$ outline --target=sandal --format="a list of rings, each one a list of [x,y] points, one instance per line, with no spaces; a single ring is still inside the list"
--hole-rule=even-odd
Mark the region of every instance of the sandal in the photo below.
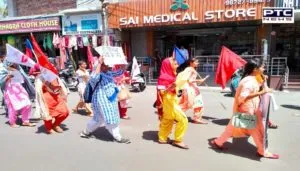
[[[132,142],[128,139],[122,138],[120,140],[114,139],[114,141],[122,144],[129,144]]]
[[[54,133],[54,130],[52,129],[48,131],[47,130],[47,134],[49,134],[49,135]]]
[[[257,152],[257,156],[260,157],[271,159],[279,159],[280,156],[277,154],[267,153],[267,155],[262,155],[258,153]]]
[[[210,141],[209,142],[209,146],[210,144],[211,148],[220,150],[224,151],[222,150],[226,150],[227,149],[222,146],[217,145],[215,141],[215,139],[214,139]]]
[[[37,125],[29,122],[26,122],[22,124],[22,126],[27,127],[35,127]]]
[[[190,148],[186,145],[182,145],[179,143],[174,142],[171,144],[175,147],[176,147],[187,150]]]
[[[165,141],[158,140],[158,143],[161,144],[171,144],[172,142],[169,138]]]
[[[193,120],[192,123],[197,124],[207,124],[209,123],[201,120]]]
[[[128,120],[132,119],[128,116],[123,116],[125,117],[121,117],[121,119]]]
[[[72,109],[73,113],[78,113],[78,109]]]
[[[61,129],[58,125],[57,127],[53,128],[54,131],[58,133],[63,133],[62,127]]]
[[[270,123],[272,124],[268,124],[268,128],[273,129],[277,129],[278,127],[279,126],[274,124]]]

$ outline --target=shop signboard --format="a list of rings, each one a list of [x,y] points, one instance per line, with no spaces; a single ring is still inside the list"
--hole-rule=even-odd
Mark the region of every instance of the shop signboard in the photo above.
[[[127,61],[123,51],[121,47],[105,46],[99,46],[101,47],[96,47],[95,49],[99,54],[99,55],[104,57],[104,60],[105,64],[111,66],[121,64],[127,64]]]
[[[108,7],[115,13],[109,17],[110,28],[126,28],[152,26],[191,24],[221,22],[225,22],[257,20],[262,20],[262,11],[263,7],[272,6],[273,0],[226,0],[210,1],[208,0],[204,3],[199,3],[199,0],[165,0],[163,1],[150,0],[146,1],[131,1],[122,3],[118,5],[114,4]]]
[[[101,17],[100,13],[95,13],[91,14],[85,14],[67,15],[63,16],[62,23],[63,21],[63,35],[68,35],[87,34],[96,34],[101,32],[102,28]]]
[[[32,19],[18,20],[0,21],[0,34],[22,33],[36,32],[49,31],[60,31],[61,29],[59,17],[50,17],[46,18],[38,18]]]

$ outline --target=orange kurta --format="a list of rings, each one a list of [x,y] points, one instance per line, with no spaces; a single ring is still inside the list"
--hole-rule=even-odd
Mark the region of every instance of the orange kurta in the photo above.
[[[259,110],[260,97],[255,97],[251,99],[247,100],[245,99],[251,94],[259,91],[259,84],[254,76],[248,76],[243,79],[240,83],[235,97],[233,109],[233,113],[239,112],[244,113],[246,113],[250,115],[256,115],[257,119],[257,124],[255,128],[253,129],[249,129],[235,128],[230,121],[225,130],[220,137],[214,141],[218,144],[216,145],[222,146],[224,142],[226,142],[228,138],[233,137],[241,137],[250,136],[253,138],[256,145],[258,149],[258,153],[262,155],[264,155],[265,151],[264,146],[264,139],[265,137],[264,132],[264,128],[262,112]]]

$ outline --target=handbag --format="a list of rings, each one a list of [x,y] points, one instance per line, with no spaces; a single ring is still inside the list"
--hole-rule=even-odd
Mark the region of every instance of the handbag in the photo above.
[[[90,81],[88,82],[84,91],[83,98],[85,103],[91,103],[92,101],[93,94],[95,90],[98,86],[99,83],[101,82],[102,78],[101,76],[100,79],[96,84],[94,88],[93,90],[93,88]]]
[[[232,118],[232,125],[236,128],[250,129],[254,129],[256,126],[257,120],[256,115],[252,115],[244,113],[235,113]]]
[[[118,95],[118,99],[119,101],[126,100],[130,99],[131,97],[131,95],[127,88],[121,88],[119,94]]]

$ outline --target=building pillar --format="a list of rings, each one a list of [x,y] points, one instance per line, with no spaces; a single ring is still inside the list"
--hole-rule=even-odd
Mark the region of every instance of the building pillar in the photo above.
[[[256,48],[256,53],[259,55],[264,55],[264,49],[267,49],[264,46],[264,41],[267,41],[268,43],[267,54],[270,54],[272,48],[271,47],[271,35],[270,37],[271,29],[272,29],[271,25],[260,25],[257,29],[257,33],[256,46],[257,50]]]
[[[146,40],[147,52],[147,56],[149,57],[153,57],[154,55],[154,32],[152,31],[147,31],[146,36],[146,38],[147,42]]]

